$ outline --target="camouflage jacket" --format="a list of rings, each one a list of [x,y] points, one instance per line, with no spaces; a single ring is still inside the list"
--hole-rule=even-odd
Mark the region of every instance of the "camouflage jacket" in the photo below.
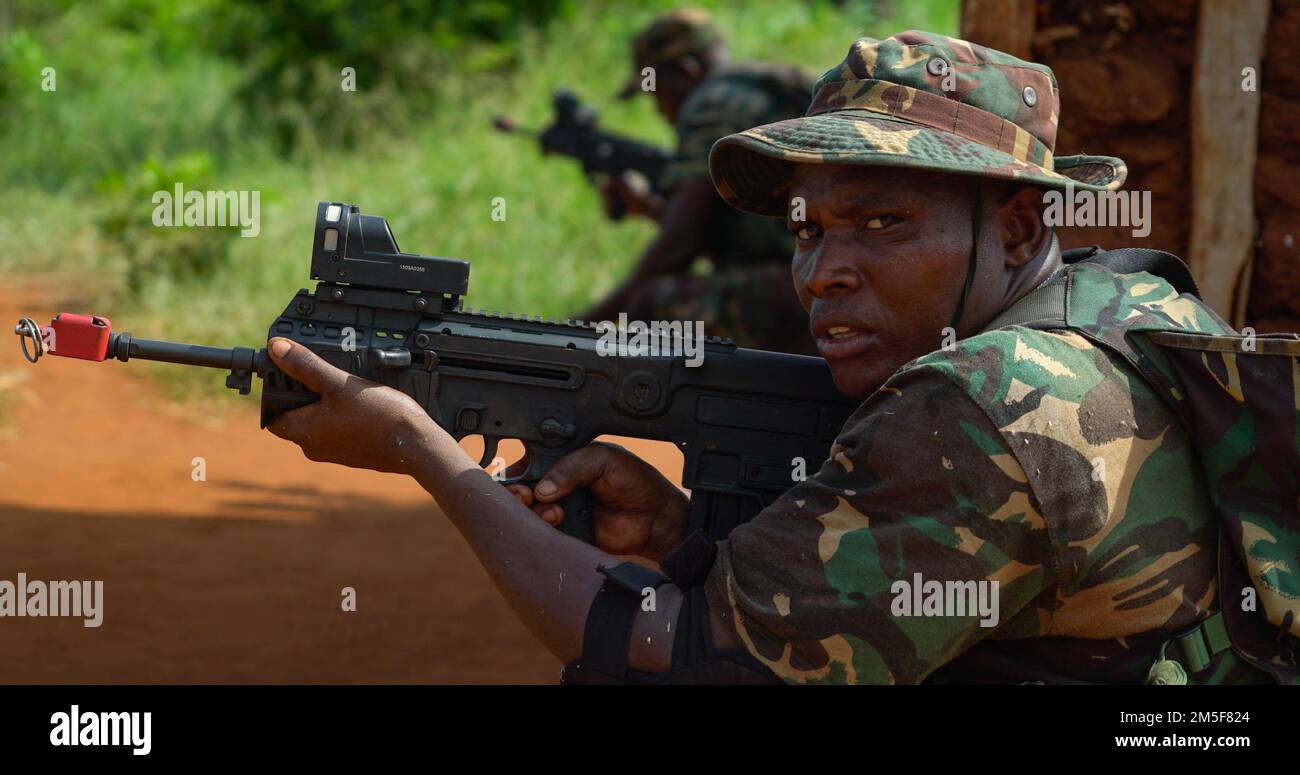
[[[708,157],[711,147],[721,137],[756,126],[802,115],[811,97],[811,78],[797,69],[762,63],[728,65],[709,76],[689,94],[679,110],[676,127],[678,141],[676,150],[659,183],[669,193],[690,179],[709,179]],[[773,261],[788,262],[794,244],[783,222],[740,212],[720,205],[715,209],[710,238],[705,252],[719,266],[732,266]]]
[[[706,590],[711,607],[735,632],[745,648],[786,682],[1059,681],[1142,683],[1164,640],[1206,616],[1216,598],[1216,526],[1206,487],[1187,434],[1166,405],[1121,356],[1072,330],[1047,331],[1014,326],[984,332],[906,364],[849,418],[821,469],[722,541]],[[1100,265],[1070,265],[1066,317],[1100,339],[1122,335],[1128,320],[1156,321],[1169,329],[1220,333],[1224,326],[1213,313],[1151,273],[1117,274]],[[1251,670],[1237,664],[1212,671],[1214,681],[1258,680]],[[978,609],[976,583],[984,582],[991,608]]]

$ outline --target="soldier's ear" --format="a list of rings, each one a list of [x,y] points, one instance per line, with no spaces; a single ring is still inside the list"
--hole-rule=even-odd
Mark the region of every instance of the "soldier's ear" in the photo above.
[[[687,81],[692,83],[700,79],[704,74],[705,69],[703,64],[695,55],[685,55],[677,63],[682,73]]]
[[[1006,257],[1006,267],[1013,268],[1027,264],[1040,254],[1051,237],[1050,228],[1046,225],[1043,215],[1044,204],[1042,192],[1029,186],[1011,190],[1005,197],[997,213],[1000,234]]]

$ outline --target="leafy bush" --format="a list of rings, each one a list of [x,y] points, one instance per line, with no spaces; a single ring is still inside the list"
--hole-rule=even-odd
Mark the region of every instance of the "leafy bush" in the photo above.
[[[213,51],[245,64],[240,99],[262,127],[271,132],[278,150],[354,143],[364,135],[378,130],[397,131],[408,126],[438,90],[440,82],[466,72],[505,67],[521,60],[517,42],[522,31],[572,11],[570,0],[498,0],[468,3],[458,0],[428,0],[410,3],[357,3],[350,0],[290,0],[280,3],[236,0],[210,16]],[[343,91],[344,67],[353,69],[357,91]]]
[[[186,190],[212,190],[213,163],[207,154],[199,152],[168,160],[148,159],[128,174],[116,173],[105,176],[98,185],[99,203],[97,224],[106,242],[118,246],[125,260],[125,282],[127,291],[137,295],[150,283],[162,278],[181,282],[208,277],[222,267],[226,260],[229,240],[238,232],[238,227],[219,228],[186,226],[179,222],[165,228],[155,225],[153,219],[155,191],[173,194],[178,183]]]
[[[149,25],[138,31],[109,22],[118,6],[133,5],[121,0],[108,0],[103,4],[76,5],[38,24],[26,23],[25,3],[18,4],[14,30],[0,39],[0,140],[5,150],[0,156],[0,175],[11,185],[37,186],[48,189],[88,190],[104,175],[131,169],[150,156],[173,157],[201,148],[220,161],[230,156],[246,131],[234,95],[238,85],[239,66],[199,48],[161,42],[174,33]],[[42,69],[54,68],[56,90],[42,90]]]
[[[653,225],[634,219],[612,224],[602,216],[597,195],[572,162],[540,156],[536,143],[491,131],[491,117],[505,112],[534,127],[549,119],[551,90],[567,84],[601,109],[602,125],[645,141],[669,145],[673,132],[645,98],[616,103],[611,97],[629,73],[628,40],[665,5],[651,0],[550,0],[541,4],[428,2],[394,10],[380,3],[177,0],[17,0],[14,30],[0,40],[0,231],[18,249],[0,253],[0,268],[71,275],[115,297],[87,301],[87,310],[114,312],[136,335],[229,345],[255,343],[295,290],[304,285],[316,201],[342,199],[389,218],[402,249],[472,260],[469,306],[534,314],[570,316],[617,283],[655,231]],[[894,1],[898,16],[882,22],[876,3],[865,0],[690,0],[712,10],[738,59],[775,59],[822,70],[841,59],[853,37],[915,27],[956,32],[956,0]],[[153,227],[151,196],[180,180],[187,189],[261,190],[261,235],[239,239],[234,230]],[[166,378],[186,387],[221,384],[211,374],[176,369]],[[48,64],[58,70],[58,92],[40,92],[40,69]],[[341,67],[357,68],[358,92],[340,91]],[[495,196],[508,202],[507,221],[490,218]]]

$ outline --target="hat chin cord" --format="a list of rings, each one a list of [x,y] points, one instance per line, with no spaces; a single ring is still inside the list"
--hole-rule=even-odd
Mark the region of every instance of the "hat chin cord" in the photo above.
[[[966,302],[974,283],[977,269],[982,220],[982,187],[977,180],[974,187],[974,205],[972,213],[972,240],[967,271],[962,291],[950,323],[954,337],[958,336],[958,327],[962,318]]]
[[[965,304],[973,286],[977,268],[978,250],[982,220],[982,188],[977,183],[974,194],[974,209],[972,217],[972,243],[964,285],[950,324],[955,336],[963,314]],[[1049,255],[1058,248],[1059,240],[1055,232],[1051,231],[1050,236],[1038,254],[1038,258]],[[1040,288],[1055,279],[1063,268],[1059,266],[1033,290]]]

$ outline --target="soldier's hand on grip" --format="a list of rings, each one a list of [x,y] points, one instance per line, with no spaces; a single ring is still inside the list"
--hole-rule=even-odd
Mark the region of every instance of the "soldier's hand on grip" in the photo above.
[[[621,446],[597,442],[561,458],[533,488],[513,484],[509,489],[519,500],[552,525],[559,525],[565,517],[559,501],[576,490],[589,488],[595,500],[595,534],[597,547],[614,554],[635,555],[658,560],[682,540],[689,503],[687,496],[654,468]]]

